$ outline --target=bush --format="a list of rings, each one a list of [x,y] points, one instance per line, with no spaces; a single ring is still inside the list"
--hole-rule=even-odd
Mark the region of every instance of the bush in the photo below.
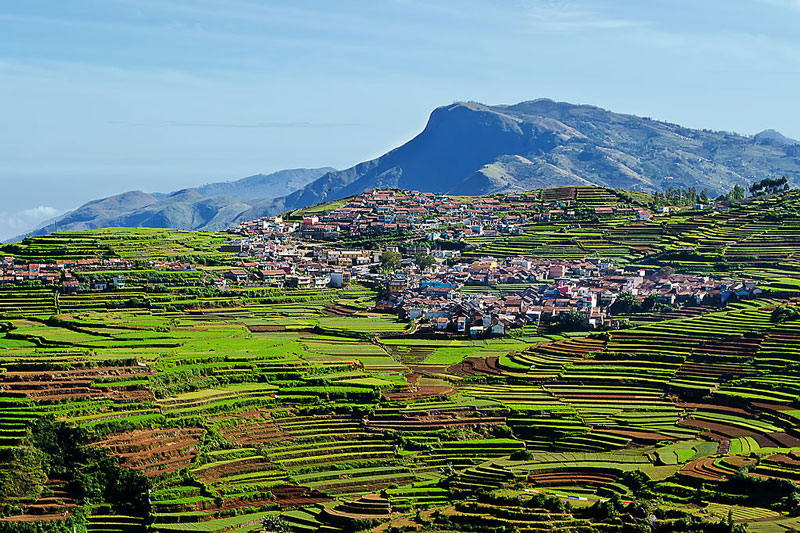
[[[516,461],[520,461],[531,460],[535,457],[532,452],[522,449],[524,450],[518,450],[514,452],[510,455],[510,459]]]
[[[782,323],[787,321],[800,320],[800,307],[784,305],[775,308],[770,316],[770,321],[774,323]]]
[[[149,509],[147,494],[149,487],[149,481],[144,475],[131,469],[121,468],[117,458],[108,457],[102,449],[90,445],[90,435],[84,428],[74,428],[50,418],[41,418],[32,425],[28,441],[42,454],[42,467],[49,477],[62,477],[73,480],[72,487],[81,503],[106,502],[121,510],[140,513]]]
[[[508,426],[503,424],[501,424],[494,427],[492,431],[493,436],[500,438],[513,438],[513,433],[512,429]]]

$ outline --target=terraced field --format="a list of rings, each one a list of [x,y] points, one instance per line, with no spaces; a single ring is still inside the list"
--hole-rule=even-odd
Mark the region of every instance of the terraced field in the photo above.
[[[776,288],[796,290],[800,287],[800,209],[800,191],[792,191],[782,196],[751,201],[732,209],[716,212],[698,212],[686,210],[641,221],[631,221],[630,213],[621,211],[590,220],[579,215],[596,207],[613,208],[623,205],[621,197],[607,190],[587,187],[571,187],[546,190],[543,202],[564,202],[578,214],[574,220],[559,218],[549,222],[525,225],[523,235],[477,236],[466,239],[475,247],[464,252],[466,257],[494,256],[501,257],[524,255],[539,259],[577,259],[593,257],[612,257],[624,262],[646,266],[657,264],[671,266],[684,271],[701,271],[707,274],[722,272],[736,272]]]
[[[525,488],[564,498],[633,498],[642,485],[675,503],[688,503],[697,485],[732,483],[742,468],[749,468],[755,478],[797,480],[800,464],[793,454],[800,449],[795,404],[799,390],[785,364],[800,357],[800,322],[775,324],[770,321],[774,302],[649,324],[601,338],[470,341],[455,347],[401,338],[374,343],[304,331],[259,331],[258,323],[272,320],[270,313],[214,311],[180,319],[173,313],[114,311],[59,315],[57,320],[11,319],[2,341],[0,434],[7,449],[24,445],[35,420],[47,417],[89,430],[95,446],[147,480],[152,505],[136,516],[98,507],[96,520],[133,520],[159,531],[256,529],[266,514],[279,515],[299,527],[311,520],[328,528],[346,527],[347,516],[327,512],[339,503],[383,491],[397,514],[449,504],[479,492]],[[19,503],[24,517],[70,515],[75,495]],[[592,518],[585,509],[562,517],[576,525]],[[456,506],[457,522],[470,514],[466,503]],[[375,320],[366,316],[348,319],[356,326]],[[498,509],[478,506],[486,520]],[[632,483],[634,471],[646,476]],[[778,507],[774,520],[786,519]]]
[[[88,293],[65,297],[35,286],[0,288],[0,531],[187,532],[248,532],[268,527],[284,531],[427,530],[458,531],[625,531],[654,522],[658,531],[736,531],[739,524],[751,531],[786,531],[800,526],[800,319],[774,320],[777,306],[798,307],[796,249],[800,219],[784,213],[777,228],[768,219],[799,198],[762,200],[720,214],[676,216],[662,222],[621,226],[611,219],[565,232],[552,224],[532,227],[501,245],[508,253],[617,254],[650,267],[675,264],[688,271],[731,264],[734,271],[758,273],[775,291],[753,301],[693,312],[655,315],[623,329],[603,333],[550,335],[523,330],[518,336],[483,340],[419,336],[393,317],[371,309],[377,292],[358,284],[345,291],[243,289],[233,298],[189,294],[191,273],[172,279],[172,292],[157,295],[135,281],[122,293]],[[135,258],[142,233],[106,231],[22,243],[16,253],[34,258],[64,252],[63,242],[73,240],[75,257],[105,252]],[[546,191],[548,201],[578,201],[594,207],[625,203],[620,194],[581,188]],[[215,237],[188,235],[163,244],[177,254],[214,254]],[[110,296],[146,301],[139,307],[118,306]],[[487,242],[475,253],[498,252],[501,243]],[[691,244],[692,256],[680,254]],[[166,248],[150,250],[163,257]]]

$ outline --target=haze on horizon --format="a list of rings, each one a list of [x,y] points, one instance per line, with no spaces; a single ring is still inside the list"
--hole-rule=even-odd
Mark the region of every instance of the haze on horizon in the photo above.
[[[690,127],[729,130],[750,135],[770,127],[800,139],[797,87],[800,76],[800,0],[674,0],[659,3],[628,0],[515,0],[499,4],[488,0],[355,2],[223,0],[32,0],[0,6],[0,186],[0,240],[21,234],[47,218],[93,199],[129,190],[166,191],[286,168],[326,166],[344,168],[387,151],[421,131],[432,108],[458,100],[475,100],[491,104],[512,103],[542,97],[652,117]]]

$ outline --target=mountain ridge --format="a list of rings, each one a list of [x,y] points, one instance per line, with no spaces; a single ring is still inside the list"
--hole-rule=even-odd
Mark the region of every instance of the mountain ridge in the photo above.
[[[595,106],[569,104],[546,99],[537,99],[511,105],[489,106],[474,102],[459,102],[433,110],[425,130],[405,144],[375,159],[332,173],[285,197],[262,202],[248,214],[254,218],[346,197],[370,188],[390,187],[472,195],[525,190],[557,185],[583,184],[648,192],[674,187],[696,187],[718,195],[737,185],[746,186],[753,181],[784,173],[794,182],[800,181],[800,149],[790,144],[780,144],[733,133],[691,129],[644,117],[614,113]],[[447,144],[455,141],[467,160],[454,158]],[[428,159],[423,169],[419,168],[420,151],[436,154],[435,160]],[[446,139],[439,138],[443,130],[454,133]],[[484,141],[487,130],[494,134],[488,143]],[[749,157],[735,158],[738,152],[749,153]],[[762,170],[767,166],[775,168],[775,174]],[[396,164],[399,157],[405,157],[405,164]],[[714,161],[721,147],[723,154]]]
[[[185,188],[167,193],[147,193],[137,190],[89,201],[81,206],[58,217],[48,220],[28,234],[16,237],[7,242],[17,241],[27,236],[47,234],[57,230],[75,230],[96,229],[102,227],[134,227],[145,226],[195,230],[208,229],[223,229],[241,213],[249,209],[268,191],[288,193],[309,183],[322,175],[335,169],[330,166],[312,169],[300,168],[283,170],[268,174],[257,174],[236,180],[212,183],[196,187]]]

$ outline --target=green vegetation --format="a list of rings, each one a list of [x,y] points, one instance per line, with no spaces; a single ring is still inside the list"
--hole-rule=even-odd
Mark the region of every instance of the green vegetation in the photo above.
[[[401,255],[394,251],[386,250],[381,253],[379,260],[382,268],[386,271],[391,272],[396,270],[400,267],[401,261]]]
[[[21,258],[126,257],[126,289],[57,295],[44,285],[8,284],[0,290],[0,531],[259,531],[351,531],[383,525],[401,530],[484,531],[648,531],[651,515],[661,531],[773,531],[799,529],[800,431],[800,316],[798,305],[800,236],[799,195],[794,191],[783,195],[761,196],[720,212],[679,212],[654,221],[632,221],[616,215],[576,226],[558,221],[525,225],[523,234],[489,239],[473,237],[466,257],[521,254],[543,257],[617,256],[629,267],[694,273],[737,272],[772,289],[759,297],[718,308],[675,309],[621,297],[619,307],[633,325],[607,333],[572,332],[579,324],[564,324],[560,334],[524,327],[518,336],[477,340],[445,335],[419,335],[405,323],[373,309],[378,290],[354,283],[347,289],[211,288],[202,281],[231,266],[232,256],[218,252],[221,236],[162,230],[101,230],[34,238],[4,250]],[[589,205],[649,205],[652,196],[601,189],[537,192],[537,199],[573,195]],[[165,272],[146,265],[154,258],[188,259],[198,264],[197,271]],[[93,270],[75,273],[94,280],[118,274]]]

